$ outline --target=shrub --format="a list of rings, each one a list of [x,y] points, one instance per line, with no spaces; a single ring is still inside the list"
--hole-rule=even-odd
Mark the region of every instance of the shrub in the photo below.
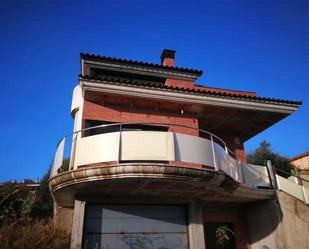
[[[1,186],[0,193],[0,226],[5,223],[12,221],[10,220],[15,220],[28,215],[31,209],[35,199],[35,192],[31,191],[23,186],[18,186],[18,187],[14,184],[6,183]]]
[[[0,249],[64,249],[68,249],[70,244],[70,236],[65,232],[61,230],[54,228],[53,219],[42,220],[23,219],[25,220],[18,220],[9,224],[3,224],[0,228]]]
[[[54,228],[52,217],[53,213],[53,202],[48,185],[49,171],[44,175],[39,188],[34,189],[23,184],[9,183],[4,183],[0,185],[0,249],[64,249],[69,248],[70,242],[70,236],[65,232]]]
[[[36,191],[35,196],[35,200],[33,203],[31,207],[30,216],[33,218],[44,218],[42,219],[51,218],[53,215],[53,202],[51,194],[48,185],[48,181],[50,174],[50,168],[45,175],[43,177],[40,183],[40,187]]]

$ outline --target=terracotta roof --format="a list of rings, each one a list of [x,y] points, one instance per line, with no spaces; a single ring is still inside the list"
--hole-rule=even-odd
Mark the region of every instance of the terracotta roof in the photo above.
[[[103,83],[106,82],[112,82],[116,84],[127,85],[131,85],[145,87],[149,87],[161,89],[165,89],[174,91],[190,93],[202,95],[213,96],[225,97],[232,98],[237,98],[255,101],[269,102],[273,102],[277,103],[295,105],[300,105],[303,103],[300,101],[295,101],[279,99],[262,97],[253,96],[249,96],[245,93],[235,91],[235,93],[229,92],[224,92],[225,89],[220,90],[218,87],[213,89],[209,88],[202,89],[202,87],[197,88],[190,88],[180,87],[168,85],[168,86],[162,83],[145,81],[141,80],[126,80],[117,78],[107,77],[98,77],[100,76],[92,77],[79,75],[79,78],[85,80],[98,81]]]
[[[122,63],[134,65],[149,67],[155,68],[168,70],[172,71],[176,71],[185,72],[197,75],[197,76],[201,76],[203,73],[203,71],[201,70],[191,69],[179,67],[175,67],[165,66],[158,64],[143,62],[139,61],[131,60],[124,59],[97,55],[85,53],[80,53],[80,58],[83,59],[98,60],[102,61],[102,60],[106,61]]]
[[[309,156],[309,151],[307,151],[303,153],[298,155],[291,158],[290,158],[289,162],[291,162],[304,157]]]

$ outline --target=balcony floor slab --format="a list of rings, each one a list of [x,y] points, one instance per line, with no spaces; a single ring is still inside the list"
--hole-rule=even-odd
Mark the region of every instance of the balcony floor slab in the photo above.
[[[212,170],[169,165],[165,164],[143,163],[127,163],[108,166],[101,166],[82,168],[65,172],[54,177],[49,180],[49,186],[58,205],[63,206],[72,206],[75,200],[78,196],[89,197],[104,196],[108,195],[113,196],[142,196],[171,197],[189,199],[196,199],[206,203],[242,203],[274,198],[276,191],[268,189],[253,189],[235,182],[234,180],[223,172],[216,172]]]

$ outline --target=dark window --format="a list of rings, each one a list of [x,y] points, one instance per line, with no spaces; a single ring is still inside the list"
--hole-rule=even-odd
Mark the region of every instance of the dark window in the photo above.
[[[133,80],[137,82],[146,83],[144,82],[158,83],[163,85],[166,79],[167,78],[162,77],[152,76],[141,74],[131,73],[115,71],[100,69],[92,69],[91,74],[93,76],[107,78],[112,78],[122,80]]]
[[[87,136],[91,136],[106,133],[117,132],[120,130],[120,126],[114,125],[112,126],[102,127],[90,129],[85,131],[84,134],[85,138]],[[89,128],[102,125],[113,124],[110,122],[101,121],[91,120],[86,120],[85,127],[85,128]]]
[[[168,131],[168,127],[162,126],[147,125],[141,124],[127,124],[121,125],[121,129],[119,124],[118,126],[117,123],[102,121],[90,120],[86,120],[85,128],[89,128],[102,125],[115,124],[115,125],[103,127],[100,127],[87,130],[84,132],[84,136],[89,136],[101,134],[106,133],[122,131]]]

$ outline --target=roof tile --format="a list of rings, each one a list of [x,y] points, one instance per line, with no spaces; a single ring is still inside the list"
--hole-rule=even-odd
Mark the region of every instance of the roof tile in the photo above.
[[[173,71],[179,71],[183,72],[192,73],[198,76],[201,76],[203,73],[203,71],[201,70],[192,69],[180,67],[175,67],[165,66],[158,64],[144,62],[140,61],[123,59],[119,58],[104,56],[97,55],[85,53],[80,53],[80,58],[83,59],[90,59],[101,60],[105,60],[113,62],[128,63],[128,64],[145,66],[149,67],[153,67],[161,69],[165,69]]]
[[[209,87],[204,90],[200,88],[199,89],[189,88],[174,86],[168,86],[164,84],[155,82],[147,82],[139,80],[127,80],[109,77],[92,77],[79,75],[79,78],[86,80],[106,82],[106,81],[120,84],[133,85],[138,86],[151,87],[163,89],[175,91],[178,91],[192,93],[205,95],[209,95],[225,97],[234,98],[239,98],[249,100],[267,102],[272,102],[286,104],[296,105],[300,105],[303,103],[300,101],[295,101],[279,99],[263,97],[251,96],[246,95],[248,94],[234,93],[229,93],[223,92],[218,89],[218,91],[214,90],[209,90]]]

